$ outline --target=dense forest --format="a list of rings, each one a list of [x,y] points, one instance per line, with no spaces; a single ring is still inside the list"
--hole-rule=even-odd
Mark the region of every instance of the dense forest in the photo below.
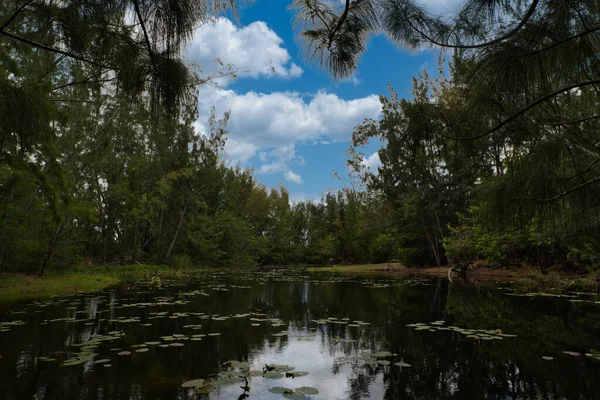
[[[235,12],[235,1],[87,0],[59,1],[0,1],[0,271],[46,272],[80,264],[141,263],[216,267],[279,264],[324,264],[331,258],[344,263],[384,262],[395,258],[406,265],[537,265],[544,271],[556,263],[594,272],[600,269],[600,97],[600,2],[592,0],[469,1],[453,19],[431,17],[412,0],[351,0],[338,4],[316,0],[294,1],[300,37],[308,55],[338,79],[351,75],[371,33],[383,31],[406,48],[435,47],[444,51],[438,72],[415,77],[412,98],[400,98],[393,89],[382,98],[382,118],[366,121],[355,128],[349,153],[350,183],[343,189],[324,193],[320,201],[292,202],[285,187],[267,188],[258,181],[253,170],[227,164],[224,154],[228,115],[213,115],[207,135],[195,131],[199,87],[213,78],[201,76],[181,59],[180,50],[193,29],[225,10]],[[380,166],[375,174],[363,168],[361,148],[371,140],[381,141]]]

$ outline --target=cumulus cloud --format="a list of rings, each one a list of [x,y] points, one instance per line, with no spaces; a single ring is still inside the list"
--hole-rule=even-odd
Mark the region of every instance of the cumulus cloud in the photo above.
[[[364,166],[369,170],[374,173],[378,170],[376,169],[382,165],[382,164],[380,160],[378,152],[374,152],[372,155],[362,160],[361,163]]]
[[[225,149],[226,157],[230,162],[243,164],[256,163],[256,171],[260,174],[282,173],[285,180],[300,184],[303,178],[291,169],[304,165],[304,159],[296,153],[297,143],[328,143],[350,139],[354,127],[365,118],[377,118],[381,110],[378,96],[374,95],[356,99],[343,99],[334,94],[323,91],[307,94],[290,91],[286,92],[262,93],[254,91],[239,93],[227,87],[232,78],[227,76],[215,80],[221,87],[205,85],[200,86],[199,106],[199,121],[195,125],[197,132],[204,135],[207,131],[204,121],[208,120],[211,107],[215,107],[218,117],[230,110],[231,114],[227,127],[228,135]],[[227,18],[220,17],[195,32],[193,40],[184,51],[189,62],[196,64],[202,69],[201,76],[209,76],[228,68],[238,71],[237,75],[242,78],[266,79],[273,78],[287,79],[302,76],[303,70],[293,62],[280,37],[261,20],[239,28]]]
[[[285,172],[284,177],[286,181],[291,182],[297,184],[301,184],[303,183],[301,175],[297,174],[290,170],[289,170]]]
[[[244,162],[256,155],[261,163],[257,173],[274,173],[287,171],[290,165],[302,165],[303,161],[295,152],[296,143],[319,141],[327,142],[349,140],[354,127],[366,118],[377,118],[382,110],[378,96],[374,95],[350,100],[343,99],[334,94],[320,91],[310,99],[306,99],[296,92],[277,92],[268,94],[253,92],[239,94],[232,90],[206,88],[201,91],[199,109],[202,121],[207,120],[211,106],[215,105],[218,116],[230,109],[231,113],[227,128],[229,135],[225,150],[230,160]]]
[[[283,78],[291,78],[300,76],[303,72],[302,68],[291,61],[291,56],[283,46],[283,40],[262,21],[256,21],[245,27],[238,27],[225,17],[219,17],[196,31],[192,40],[186,47],[185,51],[188,61],[198,66],[201,70],[201,76],[208,76],[229,68],[236,70],[239,77],[264,78],[278,77]],[[216,80],[220,85],[227,85],[232,78],[226,77]]]

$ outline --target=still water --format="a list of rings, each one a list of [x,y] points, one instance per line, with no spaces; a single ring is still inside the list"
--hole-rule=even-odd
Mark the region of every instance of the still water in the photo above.
[[[103,399],[328,399],[600,399],[600,358],[592,351],[600,349],[600,297],[573,294],[557,297],[518,293],[507,287],[481,287],[420,278],[353,277],[313,274],[300,275],[220,273],[162,282],[162,288],[130,283],[104,292],[24,303],[0,305],[0,399],[96,400]]]

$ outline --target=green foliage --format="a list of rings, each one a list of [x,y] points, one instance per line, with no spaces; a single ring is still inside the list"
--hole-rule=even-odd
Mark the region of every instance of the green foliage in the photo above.
[[[371,244],[371,258],[372,262],[379,263],[385,262],[391,259],[396,258],[397,254],[397,241],[392,234],[379,233],[375,238]]]
[[[567,258],[571,262],[578,268],[591,272],[595,274],[600,273],[600,241],[597,239],[588,237],[583,239],[582,242],[578,247],[572,246],[568,248]]]

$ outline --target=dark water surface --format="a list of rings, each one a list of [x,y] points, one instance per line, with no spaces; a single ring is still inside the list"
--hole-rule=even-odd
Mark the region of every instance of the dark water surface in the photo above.
[[[164,283],[161,289],[132,284],[99,293],[25,303],[0,305],[0,399],[92,399],[238,399],[245,392],[249,399],[285,399],[284,395],[267,391],[275,386],[291,389],[310,387],[320,392],[305,399],[600,399],[600,361],[587,355],[600,348],[600,298],[581,295],[566,297],[518,295],[505,288],[495,289],[417,278],[352,278],[316,275],[237,274],[211,274]],[[216,390],[198,395],[181,384],[192,379],[203,379]],[[289,365],[262,375],[264,364]],[[248,376],[249,392],[244,391],[245,381],[239,376]],[[303,398],[296,391],[287,398]],[[131,355],[117,355],[126,350]]]

